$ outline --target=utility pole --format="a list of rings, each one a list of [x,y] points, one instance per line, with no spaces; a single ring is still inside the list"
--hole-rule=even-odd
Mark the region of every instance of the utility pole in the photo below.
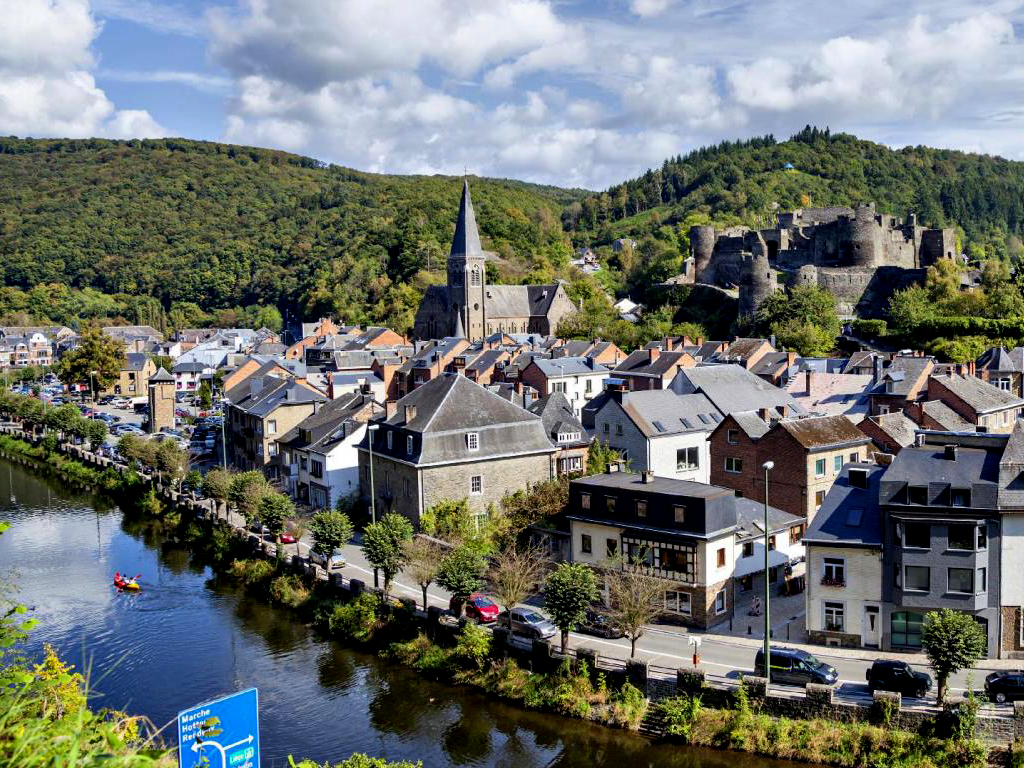
[[[373,443],[376,431],[379,429],[379,425],[371,424],[367,426],[369,454],[369,471],[370,493],[371,518],[372,523],[376,523],[375,504],[375,490],[373,466]],[[374,566],[374,587],[378,589],[378,569]]]
[[[764,504],[764,630],[763,650],[766,690],[771,681],[770,664],[770,641],[771,629],[770,614],[769,543],[770,530],[769,521],[768,484],[769,473],[774,467],[774,461],[767,461],[762,465],[765,475]]]

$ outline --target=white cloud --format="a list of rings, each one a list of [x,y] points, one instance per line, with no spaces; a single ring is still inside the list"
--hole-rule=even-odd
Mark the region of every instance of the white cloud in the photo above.
[[[130,139],[135,138],[156,138],[166,136],[166,132],[151,116],[146,110],[118,110],[106,123],[104,134],[112,138]]]
[[[98,87],[90,70],[95,61],[91,47],[101,28],[90,14],[87,0],[0,0],[0,77],[0,133],[52,137],[83,137],[99,135],[123,135],[131,129],[144,130],[147,135],[159,135],[162,130],[145,111],[133,110],[118,112],[102,90]]]
[[[194,37],[203,34],[204,24],[202,18],[183,7],[149,0],[92,0],[91,6],[94,13],[102,17],[127,21],[143,26],[160,33],[171,32],[180,35]]]
[[[631,0],[630,7],[632,12],[638,16],[643,17],[655,16],[664,12],[670,6],[670,0]]]
[[[121,70],[103,69],[97,72],[97,76],[104,80],[132,83],[173,83],[185,85],[198,91],[214,94],[228,95],[233,92],[234,80],[228,77],[201,72],[162,70]]]

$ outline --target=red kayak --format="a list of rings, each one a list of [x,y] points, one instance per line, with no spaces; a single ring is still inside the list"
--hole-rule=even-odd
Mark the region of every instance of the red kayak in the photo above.
[[[128,578],[122,577],[119,573],[115,573],[113,582],[115,587],[120,590],[129,591],[140,591],[141,589],[136,577],[134,578]]]

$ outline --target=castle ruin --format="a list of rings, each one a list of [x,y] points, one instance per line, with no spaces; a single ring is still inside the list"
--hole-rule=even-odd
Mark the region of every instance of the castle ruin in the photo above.
[[[924,269],[940,259],[955,257],[955,238],[952,228],[936,229],[918,225],[916,214],[908,214],[904,220],[877,212],[873,202],[854,207],[806,208],[777,214],[777,227],[757,230],[737,226],[719,232],[709,225],[690,228],[691,257],[685,274],[695,282],[726,287],[738,286],[740,317],[752,315],[763,300],[775,290],[779,279],[789,285],[816,285],[834,294],[840,317],[875,317],[883,315],[893,291],[923,280]]]

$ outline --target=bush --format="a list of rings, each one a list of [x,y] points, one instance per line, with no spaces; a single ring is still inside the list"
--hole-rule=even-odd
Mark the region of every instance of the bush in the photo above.
[[[887,335],[888,329],[886,321],[879,319],[865,319],[857,318],[852,323],[852,327],[855,333],[862,338],[875,339],[883,337]]]
[[[248,587],[267,582],[272,578],[275,572],[275,565],[265,560],[257,559],[249,560],[234,560],[230,565],[227,572],[231,577]]]
[[[377,610],[378,602],[376,597],[369,593],[363,593],[358,598],[346,603],[335,603],[327,621],[330,632],[340,639],[354,640],[358,642],[368,642],[372,637],[377,625]]]
[[[639,689],[627,681],[619,690],[614,692],[611,697],[611,722],[618,725],[634,730],[638,729],[648,709],[648,701],[646,695]]]
[[[478,669],[482,668],[484,662],[490,653],[491,647],[491,634],[484,629],[468,622],[463,628],[459,636],[453,655],[458,659],[470,664]]]
[[[310,591],[305,585],[299,576],[295,574],[284,574],[275,578],[270,585],[270,595],[272,600],[292,608],[296,608],[307,602],[310,596]]]
[[[662,716],[666,734],[689,741],[693,727],[698,720],[702,711],[702,700],[700,696],[686,696],[666,699],[659,703],[658,707],[659,713]]]
[[[532,674],[526,681],[523,691],[524,704],[529,708],[552,710],[561,714],[581,718],[589,717],[591,710],[591,699],[594,693],[585,663],[578,673],[573,669],[570,661],[567,657],[555,675]]]

